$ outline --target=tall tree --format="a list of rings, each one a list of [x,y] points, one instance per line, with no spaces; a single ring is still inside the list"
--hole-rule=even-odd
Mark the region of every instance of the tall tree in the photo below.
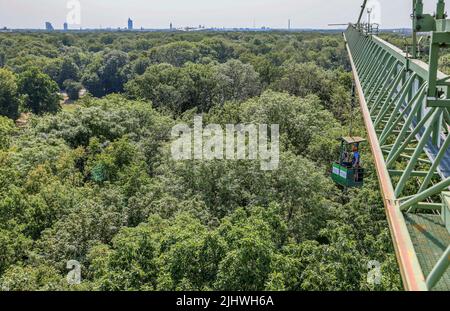
[[[119,93],[123,91],[124,85],[128,80],[131,73],[131,66],[129,66],[129,57],[127,53],[120,51],[114,50],[104,54],[104,55],[95,59],[86,70],[82,78],[82,82],[89,92],[90,92],[95,96],[100,97],[112,93]]]
[[[259,74],[254,69],[252,65],[242,63],[241,61],[233,59],[224,64],[220,65],[218,69],[218,73],[222,80],[224,93],[226,99],[231,100],[241,101],[253,96],[259,95],[261,88],[259,77]]]
[[[49,76],[43,73],[36,67],[32,67],[20,75],[19,84],[20,93],[25,94],[25,106],[34,113],[39,114],[49,112],[53,113],[58,111],[60,108],[59,100],[60,101],[59,89],[57,83],[52,80]]]
[[[0,115],[8,117],[12,119],[16,119],[19,114],[19,98],[17,80],[16,75],[12,72],[7,69],[0,68]]]
[[[65,81],[68,80],[72,80],[76,81],[78,80],[79,70],[78,66],[70,59],[69,58],[65,58],[62,63],[61,66],[58,82],[59,86],[62,87]]]
[[[181,68],[175,67],[169,64],[157,64],[149,67],[143,75],[138,77],[127,84],[126,89],[131,96],[142,99],[151,100],[155,106],[162,107],[166,107],[178,112],[182,112],[189,108],[189,94],[193,87],[193,82],[185,71]]]

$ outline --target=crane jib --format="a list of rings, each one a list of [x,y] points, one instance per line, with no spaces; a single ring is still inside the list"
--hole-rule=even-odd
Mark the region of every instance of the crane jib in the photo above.
[[[357,24],[350,24],[344,34],[363,117],[372,151],[394,246],[405,289],[414,291],[425,290],[450,290],[450,191],[450,88],[449,77],[438,70],[440,51],[443,45],[450,44],[450,20],[446,20],[444,0],[437,1],[436,15],[424,14],[422,0],[413,0],[413,45],[405,52],[377,36],[374,32],[372,26],[361,22],[367,1],[363,2],[362,8]],[[417,32],[430,32],[429,63],[417,59],[418,49]]]

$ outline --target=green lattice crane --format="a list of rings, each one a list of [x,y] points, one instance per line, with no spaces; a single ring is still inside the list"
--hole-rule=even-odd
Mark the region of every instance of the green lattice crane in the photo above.
[[[446,19],[444,0],[438,0],[435,14],[425,14],[422,0],[412,0],[413,43],[411,56],[398,48],[365,30],[361,20],[366,8],[367,1],[363,2],[362,9],[356,24],[350,24],[344,34],[351,63],[361,108],[368,134],[392,237],[405,289],[410,290],[429,290],[433,289],[450,290],[450,204],[449,200],[450,174],[450,106],[449,77],[438,70],[440,51],[450,43],[450,20]],[[417,33],[429,32],[430,40],[429,64],[417,59]]]

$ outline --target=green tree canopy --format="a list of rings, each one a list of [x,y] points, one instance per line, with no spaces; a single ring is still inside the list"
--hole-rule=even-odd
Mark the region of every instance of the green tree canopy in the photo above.
[[[0,68],[0,115],[8,117],[12,119],[17,119],[19,114],[19,109],[20,99],[18,89],[18,80],[15,74],[7,69]]]
[[[39,114],[48,112],[52,113],[57,112],[60,108],[60,103],[59,105],[60,98],[58,85],[47,75],[43,73],[36,67],[32,67],[19,76],[19,88],[21,93],[25,95],[25,107],[34,113]]]

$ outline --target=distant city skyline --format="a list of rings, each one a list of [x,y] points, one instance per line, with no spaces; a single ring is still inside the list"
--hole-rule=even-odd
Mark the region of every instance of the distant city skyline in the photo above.
[[[29,28],[36,29],[43,29],[46,21],[52,23],[55,29],[62,29],[70,10],[67,7],[68,3],[79,2],[81,6],[80,24],[73,24],[69,22],[68,29],[91,28],[128,28],[128,17],[133,21],[134,29],[167,29],[172,22],[173,28],[203,25],[208,28],[254,28],[266,27],[273,28],[288,28],[288,19],[292,29],[307,28],[327,29],[329,24],[351,22],[357,18],[362,0],[341,0],[337,1],[327,0],[222,0],[173,0],[169,1],[143,0],[43,0],[36,1],[25,0],[0,0],[0,27],[19,29]],[[410,16],[411,5],[410,1],[400,0],[379,0],[381,7],[382,28],[397,28],[410,27]],[[434,11],[434,1],[425,1],[425,8],[429,13]]]

